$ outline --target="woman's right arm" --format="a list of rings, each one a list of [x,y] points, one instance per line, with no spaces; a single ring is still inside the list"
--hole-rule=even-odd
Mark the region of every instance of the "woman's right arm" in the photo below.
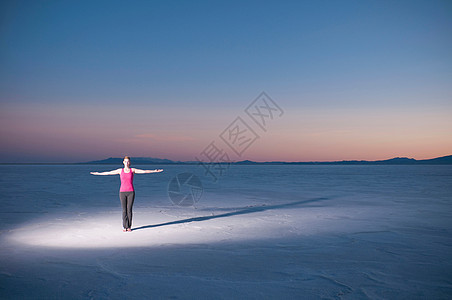
[[[120,174],[121,170],[122,169],[118,169],[114,170],[105,172],[90,172],[90,174],[95,175],[116,175]]]

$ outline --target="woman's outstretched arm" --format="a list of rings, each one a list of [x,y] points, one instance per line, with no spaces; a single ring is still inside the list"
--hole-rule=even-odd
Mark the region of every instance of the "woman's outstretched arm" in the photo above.
[[[103,172],[90,172],[90,174],[95,175],[117,175],[121,173],[121,169],[117,169],[115,170]]]
[[[132,171],[137,174],[145,174],[161,172],[164,170],[162,169],[148,170],[144,170],[133,168]]]

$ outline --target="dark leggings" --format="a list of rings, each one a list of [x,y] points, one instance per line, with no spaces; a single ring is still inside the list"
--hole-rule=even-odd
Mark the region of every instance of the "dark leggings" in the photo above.
[[[120,192],[120,198],[122,209],[122,213],[123,225],[124,229],[128,229],[131,228],[132,224],[132,208],[134,201],[135,196],[135,192],[133,191],[129,191],[131,192]]]

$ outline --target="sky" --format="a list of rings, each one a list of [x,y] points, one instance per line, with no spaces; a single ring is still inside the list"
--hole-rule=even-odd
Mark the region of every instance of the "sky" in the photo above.
[[[226,154],[229,160],[282,161],[328,161],[357,159],[374,160],[402,157],[424,159],[452,154],[452,1],[51,1],[2,1],[0,7],[0,162],[81,162],[121,156],[165,158],[175,160],[211,159],[214,153]],[[263,128],[259,126],[259,121],[266,121]]]

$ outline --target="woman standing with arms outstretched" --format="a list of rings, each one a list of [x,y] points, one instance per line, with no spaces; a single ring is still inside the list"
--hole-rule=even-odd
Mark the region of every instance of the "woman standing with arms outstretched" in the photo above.
[[[134,168],[130,168],[130,164],[131,164],[129,156],[125,156],[123,162],[125,168],[120,168],[115,170],[104,172],[90,172],[90,174],[95,175],[120,175],[121,184],[120,189],[120,199],[122,208],[123,230],[124,232],[131,231],[132,223],[132,207],[134,202],[135,194],[133,184],[133,180],[134,174],[146,174],[151,173],[162,172],[164,169],[147,170],[143,170]]]

